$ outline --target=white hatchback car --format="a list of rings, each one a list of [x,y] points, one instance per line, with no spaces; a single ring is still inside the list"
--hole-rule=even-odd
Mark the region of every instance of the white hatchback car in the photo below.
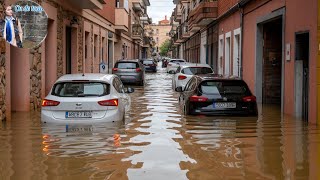
[[[182,59],[173,59],[169,60],[169,61],[166,68],[167,73],[174,73],[176,71],[180,64],[182,64],[186,63],[186,60]]]
[[[213,74],[214,72],[211,67],[207,64],[206,64],[187,63],[179,66],[174,74],[173,78],[172,79],[172,86],[173,90],[180,86],[184,89],[187,83],[193,75],[204,74]]]
[[[124,120],[126,111],[130,109],[131,100],[127,93],[135,92],[133,88],[125,88],[118,76],[109,74],[69,74],[61,77],[56,81],[46,98],[42,100],[41,121],[50,123],[54,122],[61,123],[85,123],[106,122],[110,122]]]

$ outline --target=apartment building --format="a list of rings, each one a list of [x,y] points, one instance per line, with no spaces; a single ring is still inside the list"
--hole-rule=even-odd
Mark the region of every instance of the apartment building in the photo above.
[[[144,26],[152,23],[152,21],[149,17],[147,13],[147,6],[151,6],[149,0],[117,0],[116,3],[116,27],[115,25],[116,32],[115,49],[118,49],[115,52],[115,60],[126,59],[136,59],[141,58],[146,56],[147,50],[151,45],[150,42],[150,38],[145,36],[144,30]]]
[[[22,49],[11,46],[2,39],[0,45],[0,120],[10,120],[12,111],[31,111],[38,110],[41,106],[41,100],[47,95],[56,79],[64,74],[77,73],[110,73],[114,64],[118,59],[129,58],[137,58],[141,56],[144,35],[142,26],[151,21],[147,14],[146,6],[150,5],[149,0],[139,1],[114,1],[98,0],[71,0],[67,1],[53,0],[39,0],[38,2],[44,9],[48,16],[48,34],[41,46],[33,49]],[[11,4],[17,1],[14,0],[6,0],[1,3]],[[101,64],[105,65],[106,69],[100,69]],[[2,14],[5,8],[0,8]]]
[[[173,13],[174,20],[180,24],[172,37],[173,44],[178,50],[176,55],[191,62],[205,62],[211,65],[215,71],[220,74],[239,76],[247,82],[256,96],[259,103],[267,105],[269,104],[278,105],[283,113],[307,120],[311,123],[320,123],[320,110],[319,83],[319,61],[317,57],[318,48],[317,35],[318,22],[316,18],[318,10],[317,0],[312,0],[307,3],[296,0],[260,0],[256,1],[250,0],[231,0],[209,1],[175,0],[176,7]]]
[[[165,41],[170,39],[169,32],[170,34],[171,27],[170,22],[167,18],[167,16],[166,15],[164,19],[159,21],[158,24],[151,24],[149,27],[152,29],[153,33],[153,38],[155,42],[155,52],[159,53],[160,52],[160,48],[161,46]]]
[[[175,22],[179,22],[179,25],[176,29],[176,36],[173,37],[173,42],[177,48],[177,56],[185,59],[191,62],[200,63],[210,63],[206,55],[208,51],[206,51],[208,43],[212,44],[213,42],[211,40],[207,42],[208,37],[211,37],[213,32],[213,27],[208,25],[217,18],[218,5],[216,0],[196,0],[192,1],[186,0],[177,0],[173,2],[177,5],[173,13]],[[213,56],[209,55],[209,59],[213,58]]]

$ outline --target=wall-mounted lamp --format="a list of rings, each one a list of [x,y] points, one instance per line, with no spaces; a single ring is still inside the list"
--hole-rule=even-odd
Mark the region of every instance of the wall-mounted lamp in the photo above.
[[[70,26],[78,26],[79,24],[78,20],[76,16],[73,16],[71,20],[70,21]]]

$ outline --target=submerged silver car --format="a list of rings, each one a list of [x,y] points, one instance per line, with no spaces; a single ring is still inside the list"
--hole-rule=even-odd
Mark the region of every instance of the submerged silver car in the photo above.
[[[112,70],[112,74],[114,74],[118,76],[124,84],[125,83],[134,83],[143,86],[144,84],[144,76],[145,72],[143,64],[138,60],[118,60],[120,61],[116,62],[114,67]]]
[[[41,121],[47,123],[87,123],[110,122],[124,120],[125,114],[130,108],[131,101],[130,96],[126,93],[131,93],[135,90],[131,88],[125,88],[118,76],[107,74],[69,74],[61,77],[56,81],[48,95],[46,97],[42,102],[41,117]]]

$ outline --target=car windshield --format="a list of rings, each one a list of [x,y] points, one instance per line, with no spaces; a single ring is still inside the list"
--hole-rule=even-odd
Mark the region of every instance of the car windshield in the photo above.
[[[184,73],[182,74],[191,75],[206,74],[213,73],[212,69],[208,67],[187,67],[189,68],[185,68],[180,72]]]
[[[105,83],[99,82],[62,82],[54,85],[52,92],[52,95],[62,97],[78,97],[97,96],[101,96],[108,95],[110,92],[110,85]]]
[[[120,62],[116,64],[115,67],[115,68],[122,69],[135,69],[139,67],[138,63],[132,62]]]
[[[152,60],[146,60],[142,62],[144,63],[142,64],[149,65],[150,65],[154,63]]]
[[[220,81],[205,81],[201,83],[198,90],[204,94],[208,94],[217,95],[221,96],[222,94],[225,95],[240,95],[240,96],[249,94],[249,91],[246,84],[243,81],[239,80],[224,80]]]
[[[186,61],[182,60],[172,60],[169,62],[174,63],[182,63]]]

